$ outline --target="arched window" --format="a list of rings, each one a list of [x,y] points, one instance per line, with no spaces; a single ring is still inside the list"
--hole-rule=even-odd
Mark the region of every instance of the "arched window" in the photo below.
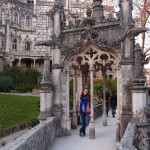
[[[12,45],[12,49],[18,50],[17,49],[17,39],[14,38],[13,41]]]
[[[32,17],[28,16],[26,18],[26,26],[31,26],[31,18]]]
[[[18,24],[19,20],[18,13],[16,12],[14,12],[14,23]]]
[[[30,42],[26,41],[28,42],[25,42],[25,50],[30,50],[31,45]]]
[[[48,27],[52,28],[52,20],[50,16],[48,16]]]

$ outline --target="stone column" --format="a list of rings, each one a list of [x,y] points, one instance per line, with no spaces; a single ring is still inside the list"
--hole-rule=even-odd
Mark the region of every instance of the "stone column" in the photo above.
[[[21,59],[19,59],[19,67],[21,67]]]
[[[71,126],[70,115],[69,111],[70,113],[69,102],[69,69],[66,70],[67,76],[67,86],[66,84],[67,88],[66,92],[67,106],[67,115],[66,118],[67,116],[66,121],[67,135],[69,136],[71,133]]]
[[[73,120],[72,125],[73,129],[76,129],[77,127],[77,118],[76,105],[76,98],[77,94],[76,93],[77,90],[76,85],[77,81],[76,78],[77,80],[76,76],[76,72],[74,72],[73,75]]]
[[[34,58],[33,62],[34,60],[34,69],[36,66],[35,67],[36,64],[36,60]]]
[[[90,88],[91,94],[90,92],[91,96],[91,117],[89,125],[89,137],[90,139],[94,139],[95,137],[95,129],[94,114],[94,110],[93,97],[94,93],[93,88],[94,90],[93,85],[93,76],[94,68],[92,64],[89,69],[90,71],[90,80],[91,90]]]
[[[132,96],[132,106],[133,116],[136,115],[136,116],[140,114],[137,114],[142,112],[144,115],[144,111],[146,111],[146,90],[145,86],[146,78],[144,75],[143,69],[144,67],[143,68],[142,56],[143,54],[139,44],[136,44],[134,51],[134,56],[135,54],[134,59],[135,57],[134,64],[134,74],[133,87],[131,88]]]
[[[6,22],[6,52],[9,52],[9,48],[10,42],[9,37],[10,39],[10,20],[7,19]]]
[[[52,67],[52,80],[54,88],[54,115],[62,115],[62,108],[61,93],[61,72],[62,68],[60,58],[60,50],[56,45],[56,47],[52,49],[52,64],[53,62]]]
[[[121,103],[121,85],[120,87],[121,83],[121,79],[120,66],[117,66],[117,115],[116,130],[116,140],[119,141],[120,141],[120,119],[121,109],[120,111],[121,107],[120,105]]]
[[[50,62],[48,57],[45,57],[44,61],[43,74],[42,80],[41,84],[42,86],[40,94],[40,115],[38,117],[39,120],[42,121],[46,120],[48,116],[49,118],[52,114],[52,100],[53,96],[52,83],[50,77]]]
[[[107,74],[106,75],[107,68],[106,70],[105,64],[101,69],[103,80],[103,123],[102,121],[103,126],[107,126],[107,120],[106,107],[106,81],[105,81]]]
[[[120,128],[121,132],[121,137],[122,137],[125,131],[132,114],[132,97],[131,92],[129,88],[132,87],[133,73],[133,38],[129,37],[131,36],[126,36],[121,43],[121,72],[120,72],[122,76],[121,81],[122,97],[122,101],[121,107],[122,105],[121,111],[122,109],[121,118],[121,124]],[[133,22],[132,21],[132,0],[120,0],[120,23],[127,31]]]
[[[82,82],[82,74],[78,74],[77,85],[78,89],[77,87],[77,107],[79,105],[80,101],[80,96],[83,89]]]

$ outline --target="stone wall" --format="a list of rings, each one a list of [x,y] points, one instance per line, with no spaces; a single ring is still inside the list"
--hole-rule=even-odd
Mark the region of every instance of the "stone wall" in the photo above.
[[[134,138],[136,130],[136,124],[134,123],[129,122],[129,123],[122,139],[119,145],[119,146],[118,150],[137,150],[133,144],[134,142]]]
[[[103,110],[103,104],[98,104],[94,106],[94,117],[95,119],[101,116],[102,116]]]
[[[63,136],[63,130],[61,128],[61,118],[57,117],[51,117],[46,120],[46,121],[39,124],[30,130],[28,131],[20,137],[15,140],[16,141],[11,142],[4,146],[5,147],[0,148],[0,150],[45,150],[50,147],[54,140],[57,136]]]

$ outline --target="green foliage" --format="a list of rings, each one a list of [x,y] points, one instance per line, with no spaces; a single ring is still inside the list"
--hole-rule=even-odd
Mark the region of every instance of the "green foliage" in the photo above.
[[[40,73],[35,69],[30,68],[26,69],[23,69],[19,67],[11,67],[4,70],[5,71],[0,72],[0,77],[3,76],[7,76],[11,77],[14,81],[15,84],[37,84],[38,82],[38,78],[40,75]]]
[[[26,69],[24,69],[17,67],[11,67],[4,70],[5,71],[0,72],[0,77],[4,76],[8,76],[13,79],[15,87],[14,86],[14,90],[17,90],[17,92],[27,92],[32,91],[32,89],[36,88],[40,88],[40,86],[38,84],[38,79],[40,76],[40,72],[39,72],[35,69],[30,68]]]
[[[27,122],[32,120],[36,118],[39,114],[39,108],[36,107],[40,107],[36,104],[40,101],[39,98],[35,97],[23,96],[14,95],[4,94],[0,94],[0,130],[5,130],[3,129],[9,128],[15,125]]]
[[[2,141],[0,144],[0,148],[1,147],[7,144],[7,142],[6,141]]]
[[[106,89],[107,87],[109,91],[112,92],[113,90],[117,90],[117,80],[107,79],[105,79],[106,83]]]
[[[41,87],[40,84],[18,84],[15,86],[15,90],[18,92],[31,92],[33,88],[34,89],[37,89]]]
[[[14,83],[11,77],[7,76],[1,76],[0,79],[0,91],[5,92],[7,92],[14,88]]]
[[[94,95],[97,96],[98,96],[99,100],[101,98],[103,91],[103,80],[101,79],[95,78],[94,81]],[[117,85],[116,80],[109,79],[105,79],[106,85],[106,89],[107,87],[109,91],[112,92],[113,90],[117,90]]]

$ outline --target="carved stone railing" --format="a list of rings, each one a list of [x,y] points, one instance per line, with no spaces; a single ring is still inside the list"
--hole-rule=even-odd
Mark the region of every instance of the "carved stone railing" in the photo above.
[[[145,123],[138,122],[134,122],[134,120],[130,121],[128,125],[121,141],[118,148],[120,150],[149,150],[150,148],[150,122],[147,118],[147,122]],[[144,120],[144,117],[143,118]]]
[[[137,126],[136,128],[136,132],[134,140],[134,144],[137,149],[140,150],[149,150],[150,148],[150,125],[143,125],[141,126]]]
[[[48,51],[37,51],[23,50],[10,50],[9,52],[10,56],[12,54],[13,55],[17,55],[21,56],[24,55],[37,56],[46,56],[44,55],[48,53],[49,56],[51,56],[51,53]]]

